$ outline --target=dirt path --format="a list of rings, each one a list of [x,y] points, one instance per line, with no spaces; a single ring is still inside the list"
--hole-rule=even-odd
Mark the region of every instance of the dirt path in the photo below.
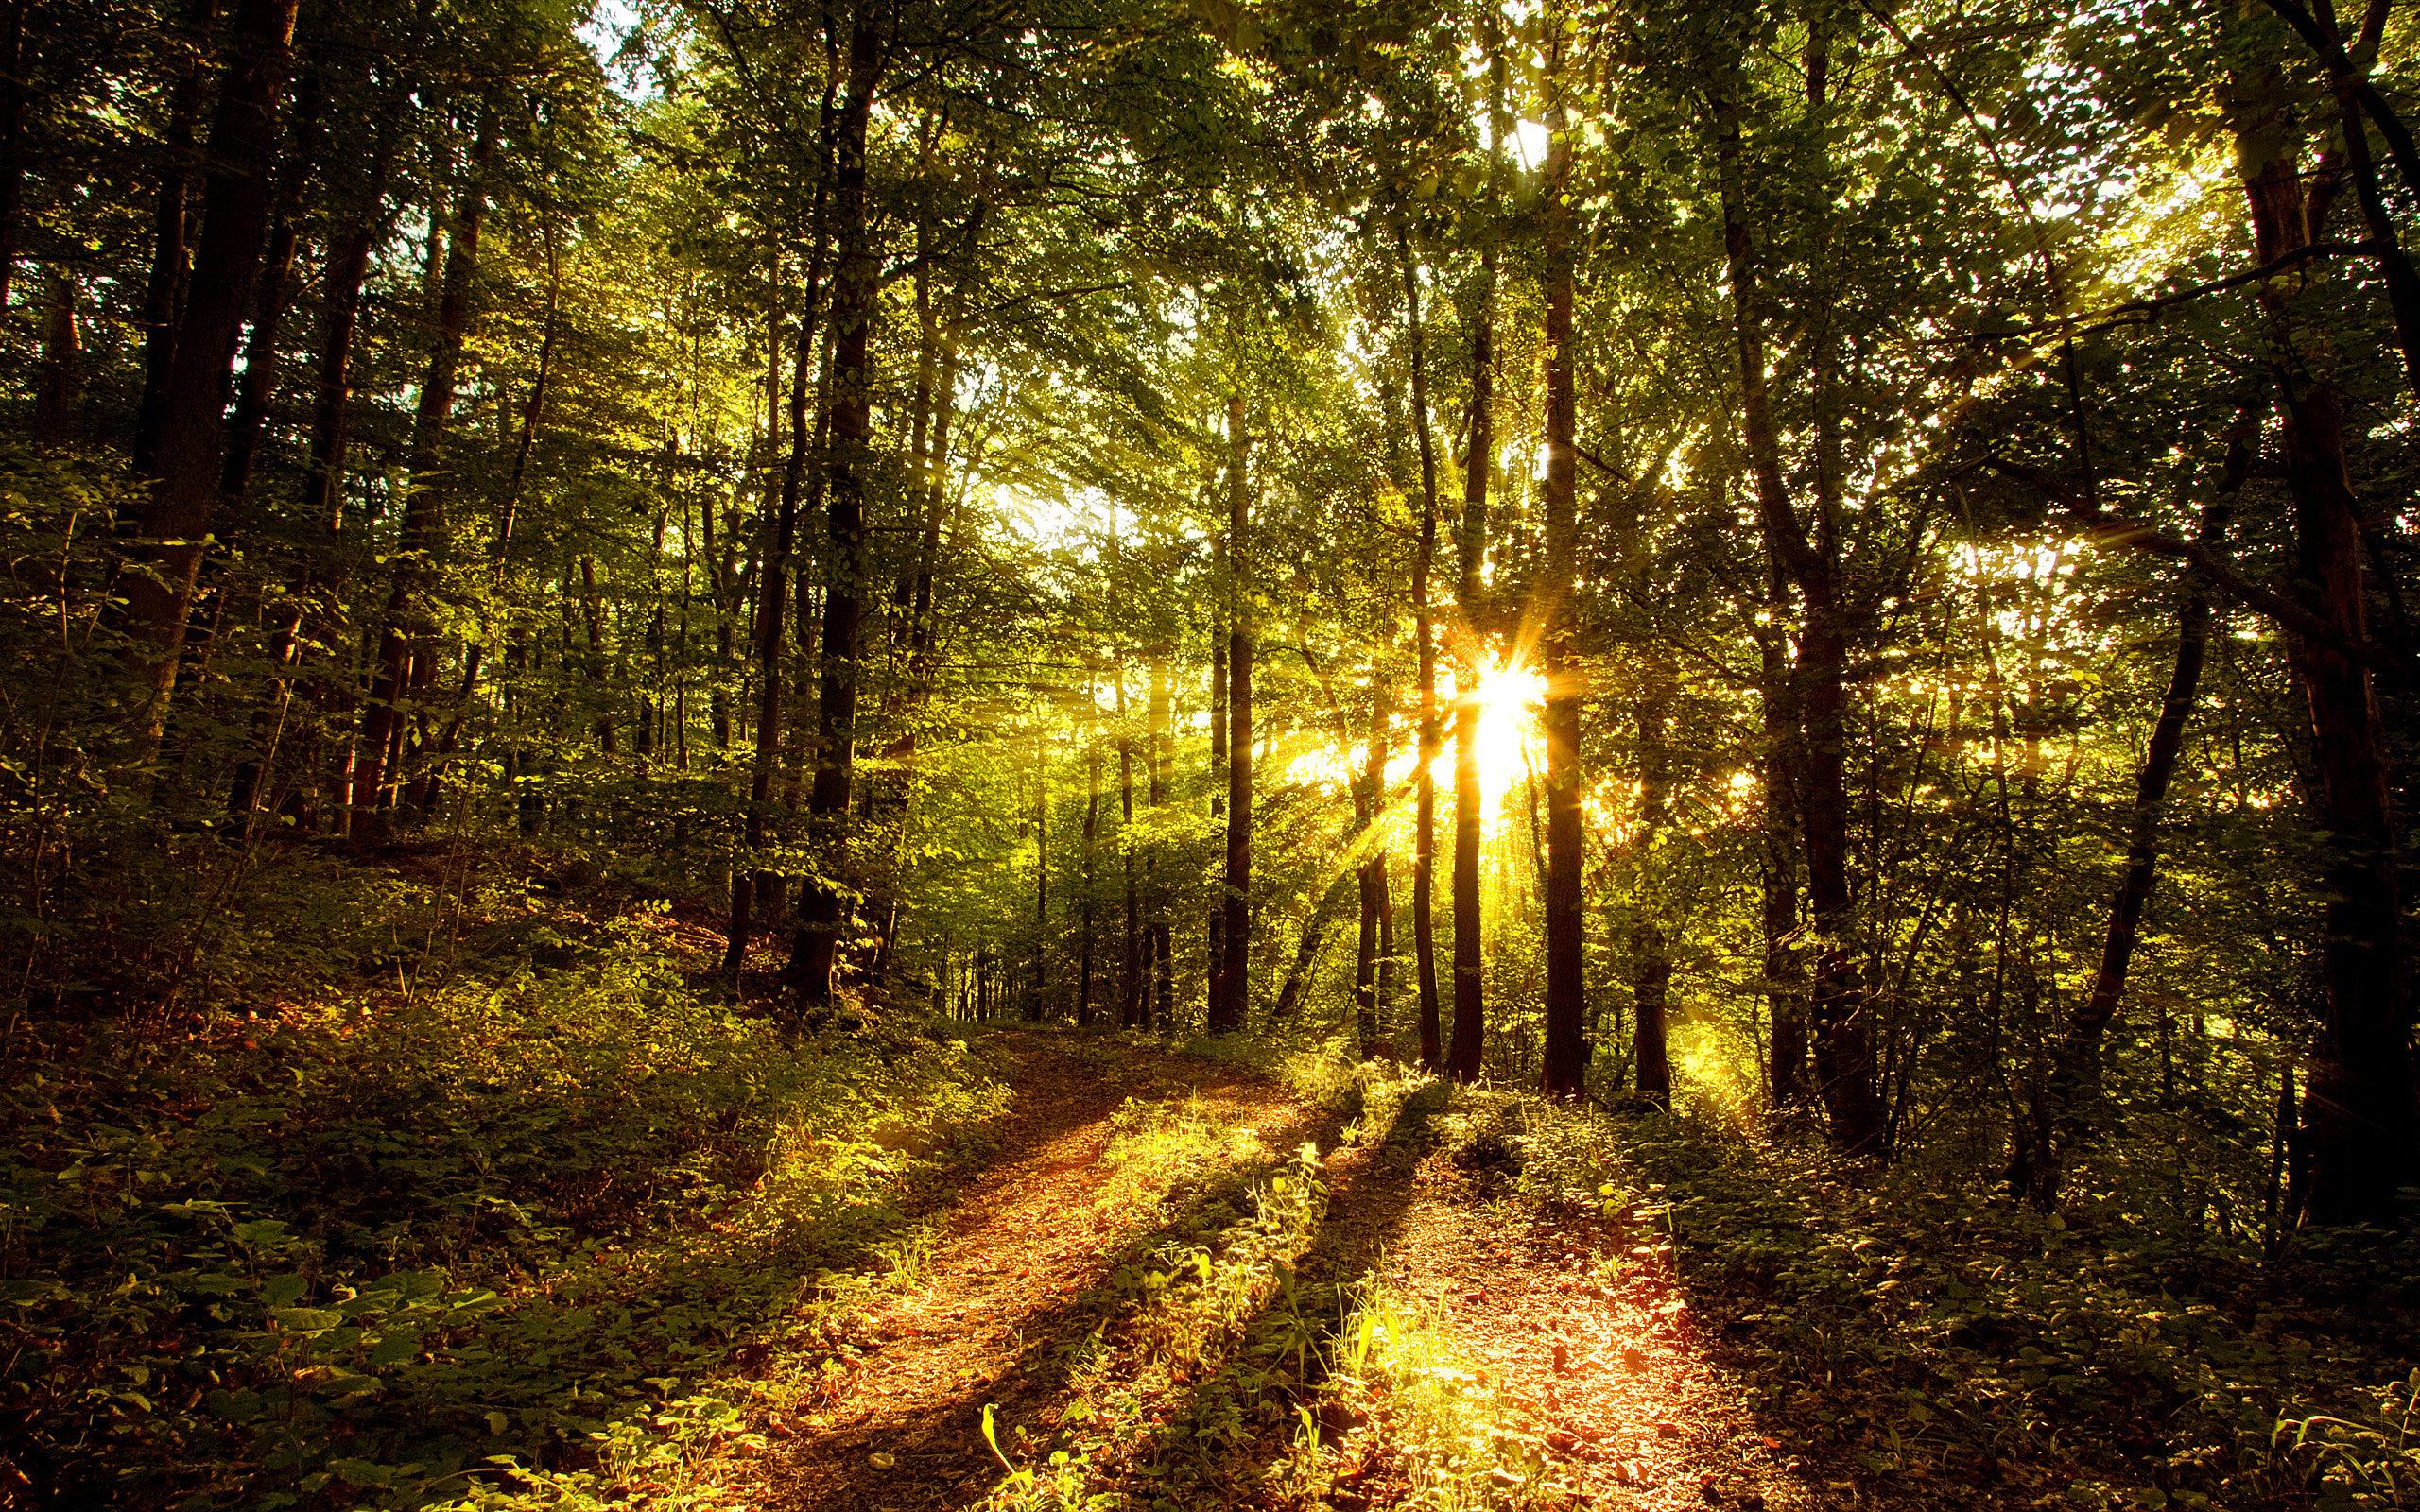
[[[1740,1388],[1705,1358],[1664,1242],[1639,1214],[1550,1218],[1512,1200],[1492,1201],[1487,1176],[1463,1170],[1427,1136],[1424,1117],[1408,1112],[1400,1136],[1371,1151],[1343,1151],[1330,1160],[1334,1218],[1309,1263],[1333,1278],[1374,1274],[1394,1297],[1416,1304],[1446,1336],[1501,1410],[1498,1426],[1535,1446],[1548,1471],[1533,1504],[1663,1510],[1724,1506],[1782,1512],[1823,1506],[1776,1444],[1761,1435]],[[1340,1511],[1392,1506],[1410,1495],[1406,1466],[1383,1452],[1340,1483],[1331,1504]],[[1338,1444],[1336,1459],[1359,1458]]]
[[[1004,1422],[1023,1419],[1054,1386],[1058,1352],[1091,1325],[1082,1299],[1133,1236],[1134,1215],[1103,1210],[1111,1117],[1127,1096],[1180,1096],[1193,1091],[1236,1126],[1263,1128],[1273,1138],[1300,1115],[1282,1089],[1239,1078],[1205,1064],[1120,1048],[1114,1065],[1096,1064],[1038,1035],[1002,1035],[993,1040],[1009,1057],[1004,1073],[1017,1092],[998,1160],[963,1190],[942,1218],[940,1236],[914,1286],[873,1314],[838,1353],[856,1358],[774,1425],[779,1446],[766,1464],[765,1504],[794,1512],[957,1507],[980,1499],[997,1478],[997,1466],[980,1437],[981,1406],[994,1401]]]
[[[1785,1468],[1779,1445],[1760,1436],[1738,1389],[1709,1364],[1694,1339],[1695,1325],[1671,1271],[1670,1252],[1645,1221],[1634,1217],[1557,1222],[1487,1201],[1475,1179],[1438,1155],[1421,1162],[1408,1211],[1379,1272],[1397,1293],[1423,1298],[1529,1439],[1540,1446],[1567,1503],[1660,1509],[1719,1505],[1781,1510],[1811,1505],[1806,1489]]]
[[[995,1402],[1001,1428],[1052,1418],[1064,1382],[1063,1354],[1103,1317],[1105,1277],[1151,1218],[1108,1198],[1110,1121],[1124,1098],[1200,1095],[1218,1117],[1282,1150],[1311,1133],[1315,1123],[1282,1089],[1204,1065],[1118,1046],[1111,1057],[1036,1033],[995,1038],[1017,1095],[999,1158],[954,1197],[916,1281],[834,1346],[832,1371],[773,1421],[774,1449],[754,1466],[763,1480],[744,1504],[798,1512],[922,1512],[975,1504],[998,1482],[1000,1469],[980,1437],[982,1406]],[[1637,1214],[1557,1220],[1490,1196],[1485,1174],[1464,1171],[1417,1125],[1377,1146],[1334,1150],[1326,1163],[1332,1207],[1302,1271],[1340,1280],[1374,1272],[1396,1297],[1420,1304],[1496,1400],[1500,1426],[1537,1447],[1549,1470],[1530,1504],[1653,1509],[1720,1506],[1789,1512],[1828,1504],[1758,1432],[1739,1390],[1704,1358],[1664,1244]],[[1382,1455],[1336,1486],[1337,1512],[1393,1505],[1409,1493],[1406,1467]]]

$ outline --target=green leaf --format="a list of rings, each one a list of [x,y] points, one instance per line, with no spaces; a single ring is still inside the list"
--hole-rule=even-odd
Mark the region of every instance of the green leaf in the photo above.
[[[391,1484],[392,1472],[389,1468],[365,1460],[350,1458],[330,1461],[329,1469],[347,1484],[354,1486],[383,1487]]]
[[[22,1306],[32,1305],[66,1297],[68,1288],[57,1280],[40,1278],[0,1280],[0,1303]]]
[[[278,1244],[288,1236],[287,1225],[276,1220],[261,1219],[234,1225],[232,1231],[236,1241],[247,1247],[257,1250]]]

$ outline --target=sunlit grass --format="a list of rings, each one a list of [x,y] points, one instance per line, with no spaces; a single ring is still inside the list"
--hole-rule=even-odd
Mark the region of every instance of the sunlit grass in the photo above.
[[[1408,1495],[1396,1504],[1443,1512],[1489,1512],[1530,1506],[1537,1501],[1542,1466],[1535,1446],[1509,1423],[1509,1414],[1449,1332],[1426,1309],[1372,1279],[1354,1292],[1350,1312],[1333,1336],[1318,1404],[1303,1410],[1288,1470],[1299,1497],[1317,1504],[1384,1469],[1408,1482]]]
[[[1195,1100],[1128,1105],[1106,1158],[1119,1180],[1161,1180],[1174,1167],[1185,1178],[1163,1190],[1201,1199],[1182,1216],[1172,1201],[1158,1211],[1168,1230],[1158,1243],[1137,1247],[1108,1280],[1115,1309],[1102,1327],[1070,1351],[1063,1406],[1055,1413],[1057,1435],[1041,1439],[1025,1424],[1008,1433],[987,1416],[986,1435],[1006,1473],[983,1505],[994,1512],[1120,1505],[1118,1486],[1139,1477],[1173,1495],[1177,1482],[1208,1474],[1217,1450],[1240,1448],[1272,1391],[1307,1371],[1321,1316],[1316,1295],[1296,1285],[1293,1269],[1327,1211],[1327,1191],[1313,1145],[1282,1160],[1249,1130],[1231,1130]]]

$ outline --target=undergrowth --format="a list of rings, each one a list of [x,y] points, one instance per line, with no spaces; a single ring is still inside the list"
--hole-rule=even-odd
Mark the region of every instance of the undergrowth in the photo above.
[[[686,984],[661,917],[643,910],[614,923],[515,928],[512,949],[431,984],[387,976],[196,1016],[164,1043],[156,1022],[15,1022],[9,1033],[0,1184],[0,1435],[12,1478],[57,1504],[278,1508],[606,1502],[641,1488],[675,1500],[682,1465],[748,1432],[740,1384],[786,1335],[855,1302],[914,1250],[906,1197],[918,1174],[957,1154],[1004,1098],[959,1046],[880,1023],[856,1037],[796,1040]]]
[[[2385,1236],[2319,1240],[2269,1258],[2227,1236],[2130,1224],[2091,1203],[2047,1220],[1992,1192],[1942,1187],[1925,1172],[1876,1172],[1693,1118],[1577,1108],[1498,1088],[1457,1088],[1426,1124],[1438,1149],[1500,1198],[1587,1228],[1612,1222],[1671,1251],[1682,1290],[1709,1328],[1717,1358],[1750,1387],[1762,1428],[1839,1486],[1892,1503],[2164,1509],[2277,1507],[2348,1512],[2420,1505],[2420,1371],[2413,1368],[2420,1266]],[[1451,1511],[1521,1508],[1554,1500],[1533,1443],[1500,1427],[1508,1417],[1444,1329],[1415,1301],[1371,1281],[1354,1289],[1317,1344],[1316,1391],[1298,1403],[1288,1472],[1296,1503],[1341,1508],[1364,1503],[1364,1476],[1386,1481],[1387,1503]]]
[[[1543,1208],[1617,1213],[1662,1230],[1673,1245],[1684,1291],[1721,1338],[1720,1353],[1755,1391],[1768,1430],[1862,1483],[1906,1494],[1954,1487],[1960,1501],[2109,1508],[2303,1507],[2340,1512],[2420,1505],[2420,1375],[2413,1368],[2420,1326],[2420,1271],[2410,1249],[2378,1235],[2336,1242],[2323,1270],[2307,1251],[2266,1258],[2238,1241],[2129,1223],[2088,1203],[2046,1219],[1993,1192],[1945,1186],[1922,1172],[1859,1170],[1796,1143],[1759,1142],[1681,1116],[1615,1117],[1517,1097],[1476,1133],[1509,1144],[1519,1194]]]
[[[1283,1340],[1258,1324],[1269,1297],[1292,1282],[1288,1262],[1302,1249],[1325,1205],[1316,1149],[1307,1146],[1288,1158],[1208,1117],[1198,1101],[1129,1104],[1106,1157],[1115,1184],[1148,1178],[1184,1208],[1159,1230],[1167,1235],[1127,1258],[1110,1277],[1107,1320],[1076,1347],[1069,1357],[1064,1404],[1043,1425],[1046,1439],[1026,1429],[1010,1451],[992,1441],[1007,1473],[986,1505],[997,1512],[1125,1506],[1131,1484],[1150,1488],[1135,1504],[1161,1505],[1241,1437],[1267,1379],[1257,1363],[1283,1352]]]
[[[1374,1279],[1352,1290],[1350,1313],[1328,1339],[1318,1403],[1302,1411],[1291,1460],[1297,1496],[1312,1505],[1349,1506],[1362,1503],[1356,1487],[1384,1464],[1398,1469],[1404,1492],[1388,1504],[1441,1512],[1494,1512],[1534,1505],[1544,1467],[1534,1443],[1505,1426],[1507,1418],[1493,1391],[1427,1309]]]

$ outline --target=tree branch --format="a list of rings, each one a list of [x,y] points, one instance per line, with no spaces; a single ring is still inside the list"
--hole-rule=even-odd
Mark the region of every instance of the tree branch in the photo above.
[[[2205,544],[2164,532],[2150,524],[2088,506],[2062,479],[2025,465],[1992,455],[1983,459],[1982,466],[2037,490],[2083,526],[2085,537],[2097,544],[2127,547],[2177,560],[2200,575],[2223,594],[2291,632],[2373,666],[2385,661],[2380,649],[2372,643],[2348,641],[2327,621],[2276,591],[2251,580]]]
[[[2368,255],[2377,249],[2373,242],[2311,242],[2269,262],[2185,288],[2030,325],[1979,333],[1988,339],[2032,339],[2089,333],[2126,323],[2150,323],[2164,310],[2202,297],[2266,280],[2304,263],[2327,257]]]
[[[2296,0],[2266,0],[2269,7],[2309,45],[2326,66],[2334,87],[2349,93],[2377,126],[2409,189],[2420,195],[2420,152],[2407,125],[2345,49],[2331,26],[2325,26]]]

